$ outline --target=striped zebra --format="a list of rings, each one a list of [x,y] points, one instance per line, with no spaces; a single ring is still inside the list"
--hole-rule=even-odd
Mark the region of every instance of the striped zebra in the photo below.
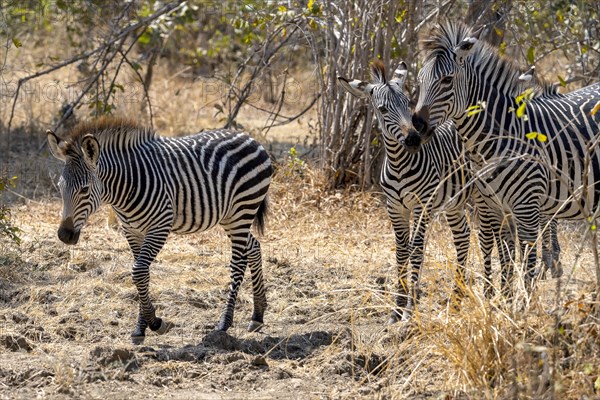
[[[267,193],[273,171],[270,159],[263,147],[246,134],[223,130],[216,130],[179,138],[160,137],[154,130],[124,119],[104,118],[95,121],[81,124],[74,128],[66,139],[62,139],[50,131],[46,133],[51,153],[65,163],[59,182],[63,203],[62,221],[58,230],[58,238],[66,244],[76,244],[82,229],[90,215],[103,203],[110,204],[120,220],[125,236],[134,255],[132,277],[139,295],[139,315],[132,339],[134,343],[143,343],[147,327],[160,334],[166,333],[173,325],[157,317],[149,295],[149,267],[165,243],[170,232],[189,233],[204,231],[218,224],[223,227],[232,244],[231,275],[228,301],[216,329],[225,331],[232,325],[235,302],[247,265],[251,271],[253,288],[254,308],[249,330],[254,331],[260,329],[267,304],[263,279],[260,243],[249,231],[253,222],[262,231],[267,210]]]
[[[418,75],[420,90],[415,119],[426,127],[421,131],[423,143],[435,132],[434,128],[448,120],[452,120],[472,156],[476,170],[485,183],[487,199],[500,204],[515,220],[522,253],[526,256],[527,271],[526,282],[528,287],[536,274],[536,242],[541,220],[586,218],[594,215],[600,196],[600,150],[598,146],[599,116],[593,116],[591,112],[600,99],[600,84],[595,84],[563,96],[543,84],[525,100],[522,95],[529,84],[520,79],[521,71],[509,60],[500,56],[494,48],[479,40],[470,28],[460,23],[447,21],[434,27],[419,40],[425,56],[423,66]],[[470,106],[480,105],[475,113],[465,112]],[[519,109],[523,100],[526,106]]]
[[[424,237],[432,212],[444,210],[452,233],[457,254],[458,267],[456,271],[455,294],[460,298],[465,287],[465,265],[468,256],[470,232],[465,213],[465,206],[472,193],[472,186],[467,184],[471,177],[465,166],[466,162],[460,141],[451,124],[445,124],[439,127],[436,136],[419,152],[419,135],[412,126],[409,99],[403,88],[407,72],[406,65],[402,62],[389,81],[382,61],[377,60],[372,63],[372,83],[354,79],[338,78],[340,85],[355,97],[369,98],[381,127],[386,155],[380,178],[381,186],[386,197],[387,210],[392,223],[395,236],[399,291],[396,297],[396,309],[392,311],[389,323],[409,319],[417,301],[419,274],[423,259]],[[409,277],[409,263],[413,267]]]

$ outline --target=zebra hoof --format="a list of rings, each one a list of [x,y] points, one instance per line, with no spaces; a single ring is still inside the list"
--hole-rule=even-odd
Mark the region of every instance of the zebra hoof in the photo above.
[[[563,270],[562,265],[559,261],[558,263],[556,263],[554,268],[551,271],[552,277],[554,278],[558,278],[562,277],[563,273]]]
[[[401,318],[400,314],[397,313],[399,312],[393,311],[390,317],[387,322],[387,325],[393,325],[399,322]]]
[[[249,325],[248,328],[248,332],[258,332],[262,328],[264,324],[261,322],[252,320]]]
[[[131,340],[134,345],[142,345],[145,339],[145,335],[140,335],[142,336],[136,335],[131,335]]]

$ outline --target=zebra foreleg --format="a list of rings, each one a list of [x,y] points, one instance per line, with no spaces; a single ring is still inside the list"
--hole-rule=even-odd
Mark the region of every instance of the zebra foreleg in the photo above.
[[[429,214],[428,210],[416,209],[413,225],[411,243],[410,249],[412,250],[410,257],[410,262],[412,266],[412,270],[410,276],[410,292],[408,296],[408,302],[404,311],[403,319],[408,320],[412,315],[420,297],[419,281],[420,277],[420,271],[423,261],[424,245],[426,230],[429,223]]]
[[[409,258],[411,253],[410,242],[410,229],[408,223],[408,218],[389,213],[392,218],[393,227],[395,235],[396,253],[397,276],[398,282],[398,292],[395,297],[396,308],[392,312],[388,324],[392,324],[399,321],[407,311],[408,301],[409,269]]]
[[[552,252],[553,256],[552,263],[550,266],[553,279],[554,278],[560,278],[563,274],[563,270],[562,265],[560,259],[561,248],[558,239],[558,221],[553,219],[550,223],[550,241],[552,245]]]
[[[139,312],[137,324],[131,336],[133,344],[140,344],[144,341],[146,328],[149,328],[159,334],[165,334],[174,326],[170,323],[165,321],[160,318],[156,317],[155,309],[149,297],[149,285],[150,277],[149,268],[154,259],[165,243],[169,232],[169,228],[157,229],[146,235],[137,258],[134,251],[135,260],[132,272],[132,278],[138,292],[139,302]]]
[[[267,307],[266,291],[264,281],[262,267],[262,259],[260,243],[251,233],[249,236],[247,254],[248,264],[250,269],[253,288],[253,304],[254,308],[251,321],[248,328],[248,331],[253,332],[260,330],[264,323],[264,313]]]
[[[224,228],[232,243],[232,256],[230,264],[230,278],[229,293],[226,307],[220,318],[219,322],[216,327],[216,330],[223,331],[227,331],[233,324],[234,311],[238,292],[242,282],[248,262],[247,261],[247,250],[250,231],[250,224],[246,226],[236,226],[224,225]]]
[[[470,237],[470,229],[466,217],[464,209],[448,212],[446,216],[447,220],[452,232],[455,247],[457,255],[457,266],[454,272],[455,281],[454,284],[454,293],[451,299],[451,306],[454,307],[459,305],[467,291],[467,284],[465,268],[468,256]]]
[[[495,235],[493,229],[494,221],[491,216],[486,210],[484,205],[478,205],[480,218],[479,237],[480,246],[483,257],[484,271],[484,296],[488,299],[492,298],[494,294],[494,288],[492,282],[492,270],[491,265],[492,253],[494,245],[494,239]]]

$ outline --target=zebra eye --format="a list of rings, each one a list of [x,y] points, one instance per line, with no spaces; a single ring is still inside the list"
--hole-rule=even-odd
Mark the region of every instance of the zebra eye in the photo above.
[[[388,112],[387,108],[383,105],[379,106],[378,105],[378,110],[382,113],[386,113]]]
[[[82,194],[87,194],[89,191],[89,186],[84,186],[80,188],[79,192]]]
[[[442,76],[441,83],[446,84],[450,84],[452,82],[453,76],[451,75],[447,75],[443,77]]]

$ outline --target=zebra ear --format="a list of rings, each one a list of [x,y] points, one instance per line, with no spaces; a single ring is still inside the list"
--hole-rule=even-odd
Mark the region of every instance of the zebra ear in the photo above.
[[[66,155],[64,152],[64,147],[65,141],[59,138],[56,134],[50,130],[46,131],[49,148],[53,156],[58,159],[62,161],[66,161]]]
[[[87,164],[94,168],[96,168],[100,153],[100,147],[98,142],[96,138],[91,134],[87,134],[82,138],[81,146],[84,158]]]
[[[350,81],[342,76],[338,77],[338,81],[343,88],[351,94],[355,96],[361,98],[365,98],[367,97],[372,93],[373,85],[365,81],[355,80]]]
[[[403,86],[407,76],[407,66],[404,61],[401,61],[398,66],[396,70],[394,72],[393,79],[392,77],[391,82],[395,82],[402,87]]]
[[[529,82],[534,78],[535,74],[535,67],[533,64],[529,69],[518,77],[518,80],[522,82],[528,83]]]
[[[474,46],[478,40],[476,37],[470,36],[464,39],[455,47],[456,61],[458,64],[462,66],[466,57],[470,54]]]

